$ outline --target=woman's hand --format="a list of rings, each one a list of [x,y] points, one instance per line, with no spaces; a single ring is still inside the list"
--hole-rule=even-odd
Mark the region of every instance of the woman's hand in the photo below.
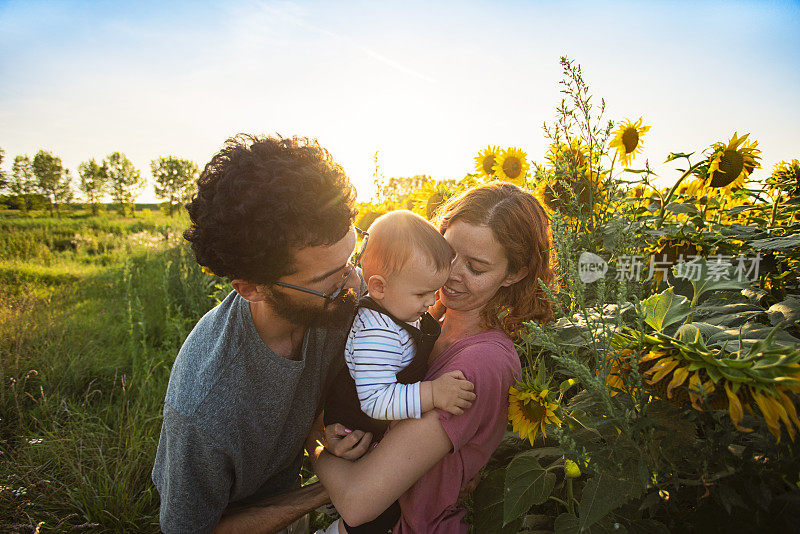
[[[353,461],[364,455],[367,451],[372,440],[373,435],[369,432],[366,433],[360,430],[351,430],[338,423],[327,425],[324,429],[323,444],[326,450],[332,454],[338,457]]]

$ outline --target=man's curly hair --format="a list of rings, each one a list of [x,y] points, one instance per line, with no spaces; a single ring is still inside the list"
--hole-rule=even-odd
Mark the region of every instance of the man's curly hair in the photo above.
[[[227,140],[224,146],[205,167],[198,180],[198,192],[186,206],[191,219],[191,225],[183,234],[191,244],[197,262],[219,275],[231,279],[243,279],[255,284],[270,284],[295,270],[292,249],[336,243],[346,235],[356,215],[355,190],[342,169],[316,141],[305,138],[267,137],[240,134]]]

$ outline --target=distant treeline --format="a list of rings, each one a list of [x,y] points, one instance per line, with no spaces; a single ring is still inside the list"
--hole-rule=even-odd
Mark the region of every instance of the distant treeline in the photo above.
[[[24,196],[0,194],[0,210],[17,210],[21,212],[25,209],[35,211],[48,209],[48,202],[45,196],[38,194],[33,194]],[[160,203],[134,203],[128,207],[135,212],[139,212],[145,210],[156,211],[160,210],[169,211],[168,201]],[[74,201],[60,205],[60,211],[81,211],[93,208],[88,202],[77,202]],[[98,213],[109,212],[120,212],[122,208],[121,204],[110,202],[99,202],[96,205]]]
[[[99,163],[93,158],[79,164],[76,177],[62,165],[61,158],[45,150],[40,150],[31,158],[25,154],[15,156],[10,174],[0,167],[0,194],[0,207],[22,211],[48,209],[51,215],[60,214],[62,209],[74,209],[76,196],[80,195],[95,215],[103,208],[111,206],[123,215],[132,213],[139,206],[151,206],[157,210],[163,205],[153,204],[134,205],[134,199],[145,187],[148,181],[125,155],[119,152],[111,153]],[[195,193],[198,170],[196,163],[174,156],[164,156],[151,161],[150,169],[156,197],[166,200],[163,204],[170,216]],[[6,153],[0,147],[0,166]]]

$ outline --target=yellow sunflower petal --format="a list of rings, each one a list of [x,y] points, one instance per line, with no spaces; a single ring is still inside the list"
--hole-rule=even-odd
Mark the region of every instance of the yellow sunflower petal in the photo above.
[[[744,427],[739,424],[744,415],[742,405],[737,395],[731,390],[730,383],[726,380],[724,388],[729,401],[729,414],[736,429],[743,432],[752,432],[752,429]]]
[[[681,385],[685,382],[689,375],[688,365],[677,369],[676,368],[672,379],[668,385],[667,390],[667,397],[672,399],[672,393],[675,388]]]
[[[702,387],[700,378],[698,372],[694,372],[689,379],[689,384],[688,391],[691,402],[693,407],[699,411],[704,411],[704,408],[702,404],[702,398],[699,392]]]
[[[793,402],[791,398],[782,391],[778,392],[782,404],[787,413],[790,418],[794,423],[794,425],[800,428],[800,420],[797,415],[796,409]]]
[[[781,432],[779,420],[780,416],[776,403],[772,400],[770,396],[757,392],[753,392],[753,396],[763,416],[769,430],[776,438],[778,442],[780,442]]]
[[[674,369],[680,362],[677,360],[666,358],[659,361],[654,367],[642,375],[645,376],[653,375],[647,382],[652,385],[657,383]]]

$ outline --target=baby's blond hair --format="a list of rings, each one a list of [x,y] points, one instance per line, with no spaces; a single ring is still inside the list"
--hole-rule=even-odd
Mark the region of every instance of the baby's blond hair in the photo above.
[[[451,247],[435,227],[423,217],[407,210],[395,210],[380,216],[369,226],[369,240],[361,260],[366,279],[375,274],[389,276],[403,268],[416,250],[437,272],[449,268],[454,254]]]

